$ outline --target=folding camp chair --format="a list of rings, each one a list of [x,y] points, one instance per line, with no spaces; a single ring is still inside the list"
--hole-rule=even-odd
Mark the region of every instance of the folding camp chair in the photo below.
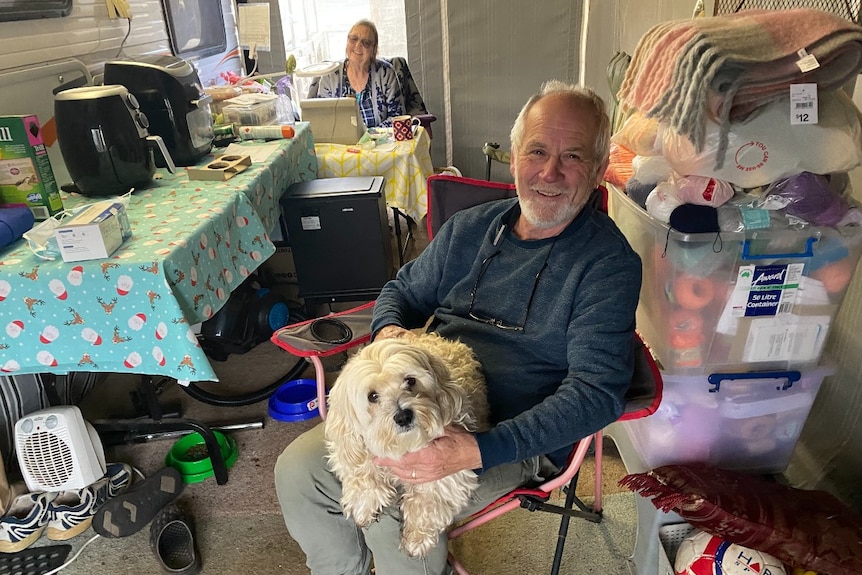
[[[449,532],[450,540],[520,506],[532,511],[546,511],[562,515],[552,575],[558,574],[569,521],[573,516],[596,522],[601,521],[601,489],[602,431],[600,430],[574,445],[566,466],[557,476],[534,488],[519,488],[502,497]],[[325,420],[325,373],[321,358],[340,353],[370,340],[370,323],[374,302],[359,307],[282,328],[273,334],[272,341],[281,348],[312,362],[315,366],[320,414]],[[442,224],[457,211],[486,202],[516,196],[515,185],[440,174],[429,176],[427,183],[428,214],[426,219],[429,239],[433,239]],[[624,414],[617,420],[629,420],[647,416],[658,408],[662,392],[662,382],[660,372],[649,350],[640,337],[635,337],[636,370],[626,399]],[[590,508],[576,496],[575,491],[579,470],[591,446],[594,446],[595,478],[593,503]],[[548,503],[553,491],[562,487],[567,494],[563,507]],[[598,209],[607,210],[607,191],[602,187],[593,199]],[[450,565],[461,575],[469,575],[463,565],[450,553]]]

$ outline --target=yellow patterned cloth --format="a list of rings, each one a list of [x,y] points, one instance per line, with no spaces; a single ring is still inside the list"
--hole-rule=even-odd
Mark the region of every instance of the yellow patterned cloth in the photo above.
[[[409,216],[414,222],[420,222],[427,212],[426,179],[434,172],[430,154],[430,138],[424,128],[418,127],[415,139],[398,142],[389,142],[370,148],[370,143],[362,146],[351,146],[335,144],[315,144],[315,150],[318,160],[318,178],[365,176],[384,176],[384,188],[387,205],[398,209]]]

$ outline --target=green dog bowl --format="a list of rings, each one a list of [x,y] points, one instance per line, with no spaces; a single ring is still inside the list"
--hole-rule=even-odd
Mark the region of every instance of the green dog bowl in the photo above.
[[[185,484],[201,482],[214,474],[212,463],[203,437],[198,433],[193,433],[183,437],[175,443],[165,458],[165,464],[178,470],[182,474]],[[221,454],[227,468],[231,468],[238,458],[238,448],[234,439],[217,431],[213,432],[219,444]]]

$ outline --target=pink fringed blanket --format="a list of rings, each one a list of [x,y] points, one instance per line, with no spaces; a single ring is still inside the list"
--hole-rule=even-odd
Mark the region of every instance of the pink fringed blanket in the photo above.
[[[640,39],[618,94],[623,109],[636,109],[669,125],[679,133],[689,137],[699,150],[703,149],[706,119],[710,116],[723,126],[725,137],[730,121],[743,118],[758,107],[788,93],[789,83],[817,83],[820,90],[837,89],[862,70],[862,27],[826,12],[812,9],[770,11],[753,10],[722,16],[665,22],[653,27]],[[802,49],[816,58],[821,66],[804,74],[796,64]]]

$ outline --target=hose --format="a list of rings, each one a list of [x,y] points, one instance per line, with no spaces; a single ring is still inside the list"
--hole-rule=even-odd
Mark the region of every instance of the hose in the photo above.
[[[238,407],[250,405],[269,398],[285,381],[296,379],[304,372],[307,366],[304,358],[300,358],[289,372],[274,382],[261,389],[244,394],[234,395],[221,395],[207,391],[192,383],[186,386],[181,386],[188,395],[201,402],[220,407]]]

